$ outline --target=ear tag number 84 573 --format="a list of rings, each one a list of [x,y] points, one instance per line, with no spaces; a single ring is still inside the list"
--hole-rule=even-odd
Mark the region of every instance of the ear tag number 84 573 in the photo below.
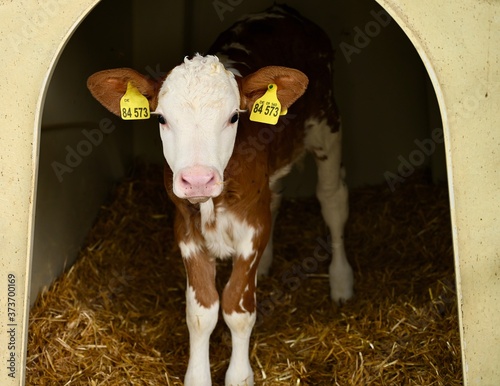
[[[275,125],[278,121],[280,115],[286,115],[286,110],[282,112],[281,109],[281,104],[277,97],[277,84],[269,84],[266,92],[263,96],[256,100],[253,106],[250,116],[250,120],[257,122],[270,124]]]
[[[126,93],[123,96],[120,101],[120,106],[121,118],[124,120],[135,120],[148,119],[150,116],[150,110],[149,103],[146,97],[140,93],[138,89],[130,82],[128,82],[127,89]]]

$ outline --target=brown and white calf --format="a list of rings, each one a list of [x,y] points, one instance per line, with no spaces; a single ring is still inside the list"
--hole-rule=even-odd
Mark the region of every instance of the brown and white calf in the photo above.
[[[226,385],[253,385],[253,374],[249,359],[249,341],[256,318],[256,290],[257,274],[267,274],[272,260],[272,229],[281,198],[280,180],[290,171],[292,165],[308,150],[315,156],[318,172],[317,196],[321,204],[323,216],[331,232],[332,260],[329,271],[332,299],[336,301],[348,300],[352,295],[353,275],[344,251],[343,230],[348,214],[348,194],[341,166],[341,140],[340,123],[334,99],[332,81],[333,52],[328,38],[319,28],[289,8],[275,6],[262,13],[244,18],[219,36],[207,56],[197,55],[176,67],[161,81],[153,80],[130,69],[107,70],[92,75],[87,82],[93,96],[112,112],[120,116],[119,102],[130,81],[148,99],[151,112],[158,115],[160,131],[166,162],[164,176],[166,190],[176,207],[175,234],[187,272],[186,317],[190,338],[190,357],[185,379],[185,385],[210,385],[209,338],[217,322],[220,304],[224,320],[230,329],[232,337],[232,355],[226,375]],[[277,95],[283,109],[290,112],[274,126],[250,121],[249,114],[256,100],[264,94],[271,83],[277,85]],[[216,259],[232,259],[233,269],[220,300],[215,284]]]

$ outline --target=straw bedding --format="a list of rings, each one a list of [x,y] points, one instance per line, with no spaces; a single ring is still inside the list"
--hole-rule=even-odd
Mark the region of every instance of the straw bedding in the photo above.
[[[251,342],[251,360],[258,385],[462,385],[460,349],[447,188],[428,183],[424,173],[416,174],[392,192],[384,185],[353,190],[350,197],[351,214],[346,233],[346,249],[355,272],[355,298],[340,307],[332,304],[329,298],[325,242],[328,234],[314,198],[285,200],[278,219],[275,236],[275,258],[271,275],[259,281],[258,300],[260,304],[257,323]],[[184,319],[185,274],[179,252],[172,240],[173,209],[163,190],[160,168],[141,168],[116,188],[111,199],[102,209],[76,264],[39,297],[30,315],[27,369],[27,385],[182,385],[188,354],[188,334]],[[211,338],[212,377],[215,385],[222,385],[230,354],[230,334],[221,319]],[[221,288],[230,271],[230,263],[220,263],[218,284]]]

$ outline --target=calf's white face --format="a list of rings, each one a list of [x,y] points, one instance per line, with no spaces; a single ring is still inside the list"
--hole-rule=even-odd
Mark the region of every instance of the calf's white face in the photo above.
[[[99,71],[88,78],[87,85],[91,93],[103,106],[116,115],[121,116],[120,101],[131,83],[148,101],[151,109],[158,116],[164,156],[173,174],[173,191],[176,196],[194,203],[203,202],[211,198],[220,195],[223,190],[224,171],[233,152],[237,129],[240,105],[246,109],[251,109],[255,100],[266,92],[269,84],[277,84],[278,98],[284,111],[291,106],[305,91],[308,81],[307,77],[300,71],[284,67],[274,66],[263,67],[237,81],[232,73],[226,70],[217,57],[196,55],[193,59],[185,59],[183,63],[173,69],[163,81],[154,80],[129,68],[122,68]]]
[[[192,60],[185,58],[184,63],[174,68],[166,78],[159,91],[157,108],[154,113],[158,115],[164,156],[173,173],[173,191],[176,196],[187,199],[192,202],[203,202],[222,193],[224,171],[232,154],[237,130],[240,101],[240,95],[237,83],[232,73],[226,70],[215,56],[203,56],[196,55]]]

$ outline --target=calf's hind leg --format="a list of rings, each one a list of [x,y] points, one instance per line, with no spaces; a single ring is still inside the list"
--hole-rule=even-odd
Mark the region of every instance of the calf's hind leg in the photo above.
[[[272,220],[271,231],[270,235],[269,240],[263,253],[258,267],[258,277],[267,276],[269,273],[273,258],[273,240],[274,230],[275,224],[282,198],[282,183],[281,176],[271,180],[270,186],[271,192],[271,205],[270,205]],[[291,167],[287,167],[286,173]]]
[[[344,180],[344,171],[341,165],[341,131],[333,132],[326,122],[326,120],[309,122],[310,128],[306,138],[306,147],[314,154],[317,168],[318,178],[316,194],[321,206],[322,215],[329,228],[331,236],[332,258],[329,268],[331,298],[337,302],[344,302],[353,296],[353,271],[347,260],[344,245],[344,227],[348,217],[348,190]]]

